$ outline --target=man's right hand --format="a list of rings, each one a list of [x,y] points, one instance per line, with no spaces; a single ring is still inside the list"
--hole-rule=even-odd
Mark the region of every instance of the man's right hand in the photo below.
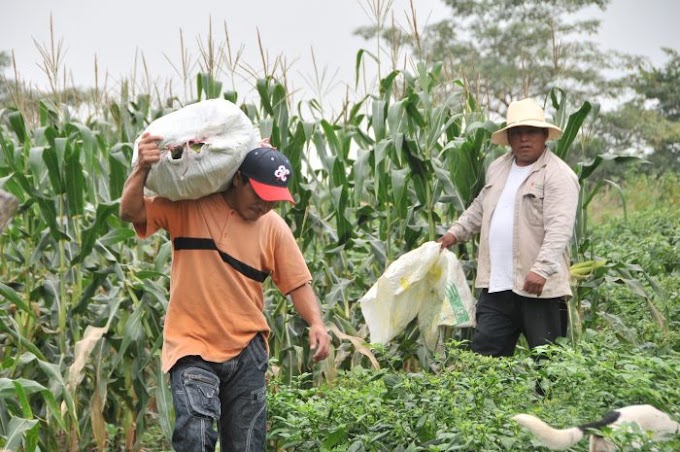
[[[146,223],[146,215],[144,197],[144,187],[148,173],[152,165],[160,161],[161,153],[158,144],[162,138],[145,132],[137,145],[137,159],[135,167],[127,179],[122,192],[119,212],[120,218],[124,221],[131,222],[135,224],[142,224]]]
[[[454,245],[457,243],[457,239],[454,234],[448,232],[441,237],[436,241],[439,243],[442,250]]]
[[[162,138],[162,137],[151,135],[147,132],[142,135],[142,137],[138,143],[137,150],[137,169],[145,171],[149,170],[153,164],[158,162],[161,157],[161,152],[158,145]]]

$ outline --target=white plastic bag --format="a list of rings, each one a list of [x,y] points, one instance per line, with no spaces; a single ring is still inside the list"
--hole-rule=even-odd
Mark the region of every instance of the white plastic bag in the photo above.
[[[455,254],[447,250],[441,251],[438,242],[428,242],[403,255],[391,264],[373,286],[360,300],[362,312],[368,326],[371,342],[385,344],[401,333],[414,318],[418,317],[418,325],[425,344],[431,350],[435,349],[439,336],[439,326],[470,327],[475,325],[475,302],[460,264]]]
[[[464,272],[462,266],[454,253],[448,250],[444,250],[438,264],[442,267],[446,277],[440,289],[443,300],[437,323],[438,327],[447,326],[461,328],[476,326],[475,316],[476,314],[476,301],[472,294]]]
[[[154,193],[172,200],[185,199],[195,199],[224,190],[229,186],[233,177],[248,151],[257,147],[260,140],[259,133],[245,113],[232,103],[224,99],[212,99],[191,104],[159,118],[151,123],[144,131],[163,138],[159,146],[162,152],[161,160],[152,166],[145,184],[146,188]],[[140,136],[135,140],[132,164],[137,160]]]

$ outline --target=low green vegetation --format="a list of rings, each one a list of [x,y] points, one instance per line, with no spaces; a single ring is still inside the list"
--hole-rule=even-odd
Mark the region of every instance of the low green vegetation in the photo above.
[[[680,177],[677,172],[665,172],[659,175],[649,174],[644,171],[651,167],[647,164],[630,165],[623,171],[623,175],[612,181],[612,183],[605,186],[596,199],[590,213],[590,220],[593,224],[598,225],[609,220],[614,220],[612,224],[619,224],[625,226],[628,214],[636,212],[647,217],[654,216],[654,212],[658,209],[677,209],[680,205]]]
[[[358,367],[344,371],[332,383],[317,387],[310,385],[310,375],[302,376],[287,385],[274,379],[270,396],[271,446],[284,450],[310,450],[365,451],[410,450],[521,451],[542,449],[509,418],[520,411],[533,414],[560,428],[575,426],[595,419],[614,408],[632,404],[651,404],[678,417],[680,402],[680,270],[680,237],[677,223],[680,207],[671,205],[661,210],[653,206],[630,213],[628,220],[613,218],[595,228],[593,236],[599,258],[641,265],[664,296],[655,300],[668,323],[668,329],[661,330],[650,312],[648,304],[627,285],[613,282],[599,286],[602,314],[585,314],[585,331],[577,345],[566,340],[543,350],[550,358],[539,367],[527,349],[522,350],[512,359],[491,359],[472,354],[463,343],[451,341],[441,350],[427,371],[408,373],[390,368],[390,357],[375,350],[384,368],[377,372]],[[641,450],[677,451],[680,447],[680,437],[673,441],[660,444],[647,443]],[[631,178],[631,186],[645,184],[652,199],[665,184],[655,185],[644,179]],[[613,436],[613,440],[623,452],[641,438]],[[537,383],[545,390],[545,397],[538,396],[535,391]],[[586,440],[572,450],[587,451]]]
[[[680,354],[669,347],[635,346],[622,342],[612,332],[590,330],[576,348],[565,344],[545,348],[551,359],[539,367],[525,350],[512,359],[495,359],[472,354],[459,344],[449,343],[437,361],[437,371],[412,373],[358,369],[345,372],[331,385],[310,389],[303,379],[291,385],[273,383],[270,398],[271,446],[283,450],[390,451],[402,450],[423,451],[514,451],[539,450],[529,437],[510,419],[513,414],[524,412],[536,415],[559,427],[570,427],[598,418],[615,407],[638,403],[649,403],[671,412],[676,409],[680,394],[677,382],[680,377]],[[675,451],[680,447],[679,439],[654,450]],[[545,397],[538,396],[535,391],[536,383],[545,389]],[[587,440],[573,450],[587,451]],[[621,451],[632,443],[624,442]]]

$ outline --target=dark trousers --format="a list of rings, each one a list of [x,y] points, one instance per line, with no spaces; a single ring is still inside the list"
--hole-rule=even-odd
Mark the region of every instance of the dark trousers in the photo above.
[[[476,308],[476,315],[477,327],[471,343],[472,350],[478,354],[490,356],[513,356],[520,333],[524,335],[530,348],[554,342],[556,338],[566,336],[568,321],[568,316],[566,303],[564,297],[545,299],[529,298],[518,295],[511,291],[488,293],[487,289],[483,289]]]
[[[174,450],[178,452],[211,452],[215,450],[218,436],[220,437],[220,450],[224,452],[259,452],[265,450],[266,420],[266,389],[265,374],[268,364],[268,356],[263,337],[259,333],[237,357],[223,363],[207,362],[199,356],[188,356],[180,359],[170,371],[170,375],[175,413],[175,425],[172,441]]]

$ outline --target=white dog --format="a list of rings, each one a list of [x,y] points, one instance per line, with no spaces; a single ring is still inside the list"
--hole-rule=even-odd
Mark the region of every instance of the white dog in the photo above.
[[[632,405],[615,410],[605,415],[601,420],[576,427],[564,429],[556,429],[534,416],[526,414],[519,414],[512,416],[514,420],[534,434],[537,439],[547,447],[553,450],[565,450],[581,440],[585,435],[590,434],[589,452],[606,452],[615,450],[613,445],[599,436],[589,432],[588,429],[600,429],[607,426],[613,429],[621,428],[627,424],[636,424],[641,429],[650,433],[653,440],[663,441],[668,440],[670,436],[680,433],[680,424],[676,422],[667,414],[650,405]]]

